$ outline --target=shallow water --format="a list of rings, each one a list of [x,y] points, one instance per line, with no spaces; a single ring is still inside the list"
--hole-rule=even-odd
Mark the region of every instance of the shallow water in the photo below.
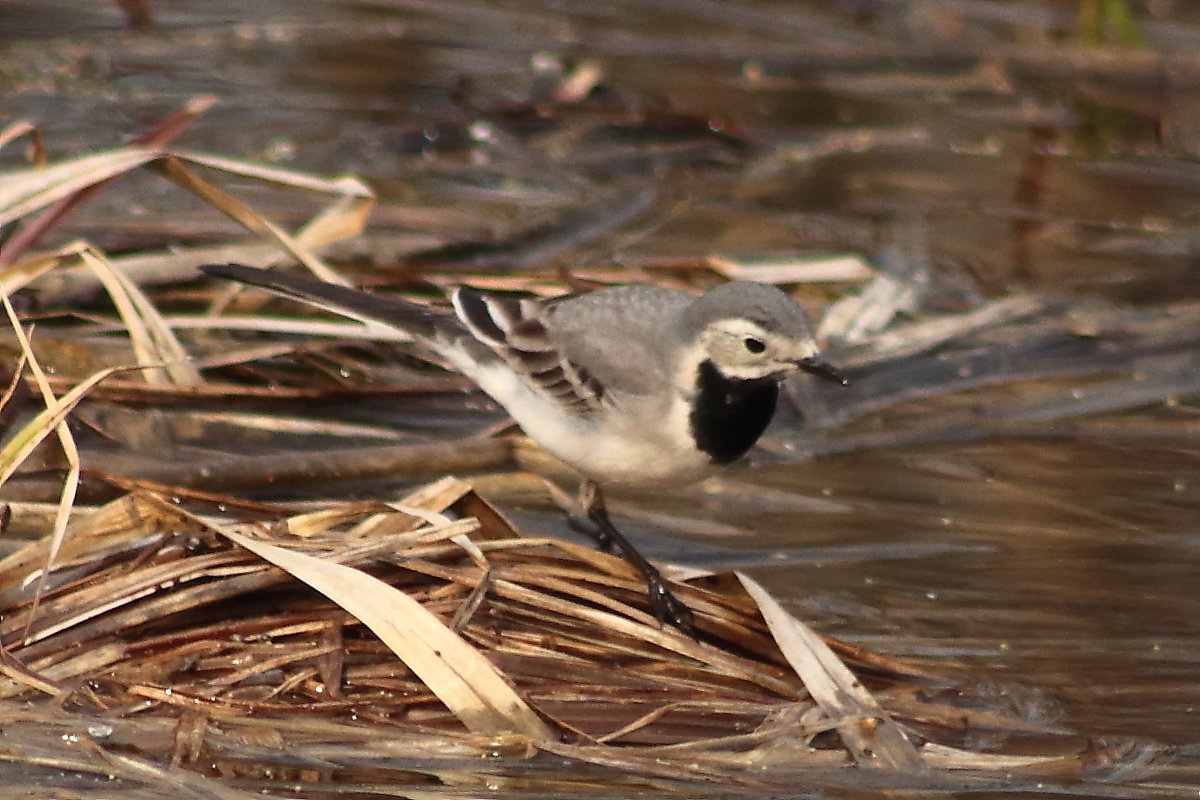
[[[1169,64],[1085,68],[1042,57],[1067,36],[1073,16],[1054,3],[921,4],[860,2],[611,4],[570,12],[550,3],[255,3],[180,2],[151,9],[157,25],[144,33],[125,30],[117,5],[9,1],[0,48],[2,119],[35,119],[53,152],[81,152],[127,138],[196,93],[222,97],[180,142],[187,147],[369,177],[383,194],[369,256],[387,262],[415,242],[497,241],[582,208],[592,223],[630,214],[607,230],[461,258],[459,266],[674,262],[715,254],[746,257],[901,249],[930,267],[934,306],[960,309],[979,296],[1026,290],[1054,295],[1069,313],[1117,300],[1155,311],[1200,295],[1195,236],[1200,116],[1187,52],[1200,41],[1200,22],[1187,4],[1158,3],[1145,29]],[[1179,763],[1195,768],[1200,697],[1200,451],[1195,389],[1090,416],[1067,431],[1054,413],[1009,435],[990,428],[936,435],[939,416],[962,406],[935,400],[897,415],[867,413],[831,434],[933,431],[884,445],[829,446],[830,430],[817,425],[818,457],[795,464],[762,463],[674,495],[620,498],[616,512],[655,555],[711,566],[748,568],[814,627],[881,651],[953,661],[1000,706],[1068,725],[1088,738],[1131,737],[1184,747]],[[155,181],[138,178],[87,207],[61,238],[84,236],[115,250],[226,236],[235,229]],[[542,62],[600,60],[606,106],[581,121],[527,114]],[[289,199],[246,186],[243,198],[286,222],[303,218]],[[979,406],[1025,396],[1010,384],[979,388],[969,402]],[[681,115],[647,129],[616,130],[667,105]],[[814,309],[856,287],[836,285],[804,293]],[[865,369],[856,403],[892,391]],[[563,529],[558,518],[517,506],[534,525]],[[676,519],[666,526],[638,521],[648,510]],[[1005,371],[1048,351],[1030,345]],[[479,416],[472,411],[444,422],[447,431]],[[825,412],[838,415],[838,396],[824,394]],[[1194,359],[1200,340],[1173,345]],[[1078,381],[1058,361],[1063,389]],[[936,369],[936,352],[912,361]]]
[[[767,546],[797,545],[795,529],[816,528],[827,547],[862,547],[862,554],[808,566],[768,568],[762,573],[768,585],[793,597],[803,618],[824,618],[823,629],[887,651],[956,656],[982,681],[1015,681],[1044,693],[1043,701],[1061,704],[1063,719],[1078,730],[1149,737],[1181,744],[1194,742],[1200,702],[1196,655],[1200,632],[1195,591],[1200,530],[1171,518],[1196,504],[1195,454],[1164,450],[1152,443],[1111,448],[1086,442],[1020,441],[837,458],[769,473],[765,480],[775,486],[808,486],[851,507],[847,512],[809,515],[803,524],[776,519]]]

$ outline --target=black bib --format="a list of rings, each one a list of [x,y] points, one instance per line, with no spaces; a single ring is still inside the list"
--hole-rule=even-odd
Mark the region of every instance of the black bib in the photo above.
[[[743,380],[724,377],[709,359],[700,364],[697,379],[697,391],[689,417],[691,433],[699,449],[710,456],[713,463],[723,465],[731,463],[746,453],[766,430],[775,410],[779,392],[778,382],[772,378]]]

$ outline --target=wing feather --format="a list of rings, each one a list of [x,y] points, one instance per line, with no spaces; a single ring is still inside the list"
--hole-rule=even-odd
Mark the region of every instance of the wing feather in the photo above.
[[[601,408],[605,389],[597,379],[562,353],[541,318],[546,306],[537,300],[484,294],[464,287],[455,290],[452,299],[457,316],[470,332],[525,378],[528,384],[572,413],[587,415]]]

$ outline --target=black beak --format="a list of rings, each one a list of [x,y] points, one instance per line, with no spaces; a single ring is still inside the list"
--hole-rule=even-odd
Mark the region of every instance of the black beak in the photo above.
[[[848,385],[848,381],[839,374],[831,364],[816,356],[804,358],[797,361],[799,368],[803,371],[814,375],[823,379],[838,383],[844,386]]]

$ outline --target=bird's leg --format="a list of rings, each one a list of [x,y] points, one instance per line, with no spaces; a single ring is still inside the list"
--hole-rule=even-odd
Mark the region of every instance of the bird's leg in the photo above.
[[[605,552],[610,552],[612,548],[612,542],[605,532],[600,530],[594,522],[580,511],[586,511],[588,500],[584,495],[582,489],[578,498],[573,498],[552,481],[542,478],[552,499],[560,508],[567,524],[571,530],[586,535],[597,543],[599,549]]]
[[[616,546],[626,560],[643,575],[647,583],[649,600],[655,616],[661,623],[673,625],[686,633],[694,635],[692,611],[671,592],[661,574],[614,526],[608,514],[600,487],[592,481],[585,481],[581,484],[580,500],[588,518],[595,527],[594,531],[588,529],[602,547]]]
[[[571,530],[587,535],[595,541],[598,549],[604,552],[612,552],[613,542],[608,533],[600,528],[591,518],[572,513],[566,513],[566,521]]]

